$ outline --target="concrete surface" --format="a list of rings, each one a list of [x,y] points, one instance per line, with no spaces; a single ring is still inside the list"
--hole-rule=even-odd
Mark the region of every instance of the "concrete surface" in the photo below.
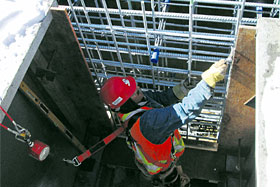
[[[67,17],[67,13],[63,10],[58,11],[54,10],[52,14],[53,19],[37,51],[28,69],[24,75],[23,80],[32,90],[80,141],[84,145],[88,148],[98,141],[100,138],[109,134],[111,125],[102,102],[101,102],[88,68]],[[21,92],[17,91],[8,111],[15,121],[30,131],[32,135],[33,140],[39,140],[50,146],[50,155],[42,162],[37,161],[28,155],[27,145],[16,140],[13,135],[5,131],[1,130],[1,179],[0,187],[69,187],[73,186],[78,168],[70,165],[66,165],[62,160],[64,158],[71,159],[80,154],[72,144],[55,126],[45,115],[26,98]],[[94,162],[88,161],[83,168],[90,170]],[[14,128],[6,117],[2,123],[9,127]],[[49,77],[53,72],[55,77]],[[20,77],[17,81],[21,81]]]
[[[279,186],[279,179],[278,175],[280,166],[279,157],[279,141],[278,139],[280,130],[279,121],[279,112],[278,108],[280,104],[279,95],[280,97],[280,37],[279,33],[280,27],[280,20],[278,19],[262,18],[258,20],[256,42],[256,82],[257,86],[256,91],[256,159],[257,181],[257,187],[264,187]]]
[[[62,160],[64,158],[70,158],[79,153],[68,140],[61,135],[61,134],[45,116],[35,107],[31,103],[22,93],[18,92],[17,93],[8,111],[15,121],[30,131],[32,136],[32,139],[41,141],[50,146],[50,155],[42,162],[36,160],[29,156],[27,144],[15,140],[14,136],[6,131],[1,131],[1,177],[2,179],[0,185],[2,187],[71,187],[74,181],[77,169],[71,166],[67,166]],[[12,127],[10,122],[6,117],[2,122],[7,126]]]

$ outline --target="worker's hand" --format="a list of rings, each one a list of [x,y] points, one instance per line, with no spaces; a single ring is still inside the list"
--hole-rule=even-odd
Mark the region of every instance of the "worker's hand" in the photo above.
[[[225,73],[226,73],[227,65],[225,59],[222,59],[217,62],[216,62],[207,70],[203,73],[202,74],[202,78],[210,87],[215,88],[216,83],[224,79]]]
[[[178,99],[182,100],[188,93],[191,88],[191,84],[189,83],[188,78],[182,81],[177,85],[172,88],[174,94]]]

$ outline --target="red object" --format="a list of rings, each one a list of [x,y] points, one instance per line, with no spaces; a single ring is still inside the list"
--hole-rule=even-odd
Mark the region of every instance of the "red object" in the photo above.
[[[128,77],[113,77],[107,80],[101,89],[101,90],[100,94],[102,99],[110,108],[114,109],[118,108],[124,104],[134,93],[136,89],[136,82],[134,78],[130,76],[126,76]]]
[[[27,140],[25,138],[24,141],[26,141],[28,143],[30,151],[30,155],[34,158],[40,161],[43,161],[48,156],[50,149],[50,147],[42,142],[35,140],[34,142],[30,141],[29,136]],[[0,123],[0,126],[12,133],[16,134],[16,138],[16,139],[21,140],[17,138],[17,136],[22,136],[18,130],[17,128],[17,130],[18,132],[15,131],[10,129],[4,125]],[[0,108],[10,120],[15,126],[17,125],[10,115],[0,106]],[[19,127],[23,130],[27,130],[21,127]]]
[[[0,108],[5,114],[9,119],[12,123],[14,121],[11,117],[2,107],[1,105]]]
[[[104,139],[100,141],[96,144],[91,147],[86,151],[80,155],[76,157],[79,163],[77,166],[81,163],[86,159],[88,158],[103,148],[112,141],[119,135],[124,131],[127,126],[127,124],[124,124],[124,126],[122,126],[117,129],[112,133],[108,136],[104,138]]]
[[[4,129],[8,130],[8,127],[7,127],[1,123],[0,122],[0,127],[1,125]]]
[[[140,129],[140,118],[138,118],[138,119],[134,124],[130,130],[130,133],[135,142],[137,142],[138,147],[144,155],[146,159],[149,163],[152,163],[157,166],[163,168],[155,173],[148,171],[151,175],[153,175],[161,171],[167,170],[171,163],[175,159],[171,156],[172,148],[172,142],[174,141],[172,136],[169,136],[169,137],[166,141],[161,144],[154,144],[152,143],[144,137]],[[174,132],[174,136],[179,140],[181,139],[181,135],[180,135],[178,130],[176,129]],[[184,150],[183,151],[177,152],[175,154],[176,158],[180,157],[183,154]],[[132,146],[133,150],[136,151],[136,147]],[[159,161],[167,161],[164,163]]]
[[[50,147],[42,142],[41,142],[37,140],[36,139],[33,143],[33,144],[30,148],[30,155],[34,158],[40,161],[41,161],[45,160],[49,153],[50,149]]]

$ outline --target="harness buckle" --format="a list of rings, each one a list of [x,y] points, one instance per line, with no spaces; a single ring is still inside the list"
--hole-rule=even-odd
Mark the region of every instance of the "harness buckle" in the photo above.
[[[77,167],[77,166],[81,165],[81,163],[78,159],[77,157],[78,156],[74,157],[72,161],[75,163],[73,165]]]
[[[171,158],[174,160],[176,160],[177,157],[176,157],[175,153],[171,153]]]

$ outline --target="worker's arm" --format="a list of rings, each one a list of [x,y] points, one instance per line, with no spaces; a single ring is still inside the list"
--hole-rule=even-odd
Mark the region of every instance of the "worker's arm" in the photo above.
[[[217,82],[223,79],[224,77],[227,66],[224,60],[220,60],[214,64],[207,70],[202,74],[202,80],[196,86],[196,87],[189,91],[188,95],[182,99],[182,101],[171,106],[163,108],[149,110],[142,115],[140,119],[140,128],[143,134],[147,139],[153,143],[158,144],[163,143],[170,135],[174,130],[191,121],[198,116],[201,110],[205,103],[211,96],[211,88],[214,88]]]
[[[158,143],[163,143],[172,132],[188,122],[191,121],[200,113],[201,109],[205,103],[211,96],[211,87],[203,80],[198,83],[196,87],[191,90],[188,95],[182,101],[178,103],[165,108],[153,109],[146,112],[141,116],[140,121],[140,127],[143,134],[147,139],[153,143],[160,144]]]
[[[172,88],[171,88],[164,91],[144,91],[143,93],[146,98],[146,99],[148,102],[147,106],[154,108],[159,108],[171,105],[179,101],[177,97],[174,94]]]
[[[165,107],[176,103],[181,100],[188,94],[189,90],[189,84],[187,79],[181,82],[177,85],[164,91],[147,91],[143,92],[148,101],[149,101],[150,107],[156,108]]]

